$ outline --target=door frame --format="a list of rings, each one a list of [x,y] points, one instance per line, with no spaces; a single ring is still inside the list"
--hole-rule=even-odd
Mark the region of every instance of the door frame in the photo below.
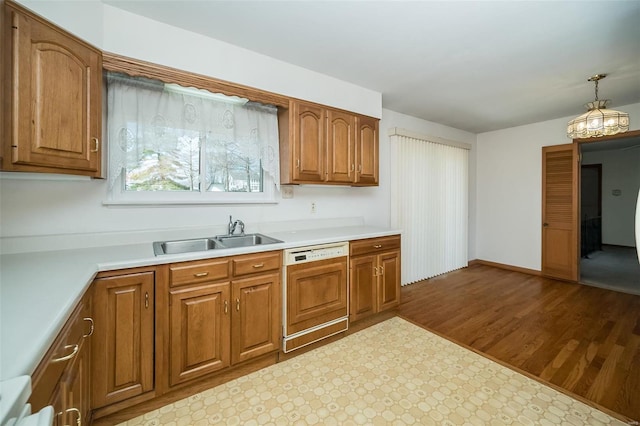
[[[573,144],[579,144],[578,149],[579,154],[578,165],[580,171],[582,164],[581,144],[585,144],[599,142],[622,139],[629,138],[640,137],[640,129],[625,132],[614,135],[588,138],[579,138],[573,139]],[[578,193],[578,198],[576,201],[578,204],[578,212],[576,224],[575,224],[578,235],[578,245],[576,253],[577,255],[575,260],[577,267],[577,282],[580,282],[580,258],[581,230],[580,195],[580,179],[578,179],[573,181],[574,191]]]

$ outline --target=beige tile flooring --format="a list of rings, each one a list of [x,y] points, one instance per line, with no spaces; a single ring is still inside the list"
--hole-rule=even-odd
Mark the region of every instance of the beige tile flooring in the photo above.
[[[168,405],[122,424],[130,426],[185,425],[404,425],[621,425],[626,424],[593,408],[410,323],[396,317],[320,348]]]

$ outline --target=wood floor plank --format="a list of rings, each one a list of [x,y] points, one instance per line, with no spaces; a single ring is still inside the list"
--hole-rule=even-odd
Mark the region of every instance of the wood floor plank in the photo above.
[[[400,315],[437,333],[553,385],[559,386],[566,391],[632,419],[640,420],[640,297],[623,293],[504,270],[484,265],[475,265],[470,267],[402,288],[402,302],[398,310]]]

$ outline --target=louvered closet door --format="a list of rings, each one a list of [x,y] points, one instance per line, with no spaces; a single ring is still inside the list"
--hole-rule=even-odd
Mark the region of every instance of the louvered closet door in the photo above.
[[[578,232],[577,228],[578,208],[578,144],[566,144],[557,146],[543,147],[542,154],[542,274],[546,276],[574,281],[578,280]]]

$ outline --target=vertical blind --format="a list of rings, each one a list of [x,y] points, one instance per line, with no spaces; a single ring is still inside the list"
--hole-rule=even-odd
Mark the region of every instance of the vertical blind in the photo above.
[[[392,188],[391,217],[392,225],[402,229],[402,249],[403,253],[402,272],[402,286],[467,266],[468,254],[468,157],[469,145],[455,142],[446,142],[441,139],[421,136],[401,129],[392,129],[390,133],[391,139],[392,171]]]

